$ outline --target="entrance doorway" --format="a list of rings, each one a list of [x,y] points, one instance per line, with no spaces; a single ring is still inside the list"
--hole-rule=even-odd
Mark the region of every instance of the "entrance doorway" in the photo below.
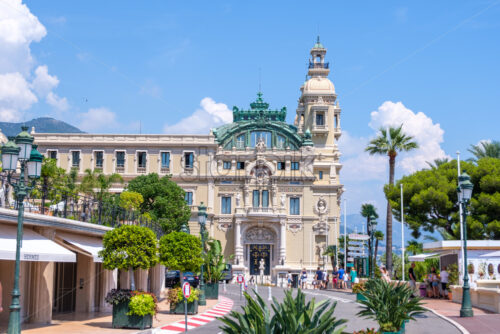
[[[261,259],[264,259],[265,265],[264,275],[270,275],[270,265],[271,249],[271,245],[267,244],[249,244],[250,254],[250,275],[260,275],[259,263]]]
[[[55,263],[54,297],[53,306],[53,312],[58,313],[75,312],[76,290],[76,263]]]

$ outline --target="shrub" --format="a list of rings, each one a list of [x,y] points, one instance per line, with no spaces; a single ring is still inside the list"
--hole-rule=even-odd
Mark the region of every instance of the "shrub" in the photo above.
[[[124,289],[113,289],[106,295],[105,300],[107,303],[116,305],[122,302],[127,301],[132,297],[132,290]]]
[[[182,289],[180,288],[173,288],[168,291],[167,295],[167,299],[170,304],[177,304],[183,301],[184,297],[183,296]],[[187,301],[189,303],[193,302],[199,298],[199,289],[192,289],[191,293]]]
[[[134,292],[132,297],[130,299],[129,307],[129,311],[126,315],[132,315],[143,316],[148,315],[155,316],[158,311],[157,306],[157,302],[156,297],[152,294],[148,293]]]
[[[203,263],[201,241],[198,237],[182,232],[173,232],[161,237],[160,242],[160,261],[170,270],[178,270],[182,272],[198,272],[202,263]]]
[[[352,292],[355,293],[361,293],[365,291],[365,287],[364,283],[357,283],[352,286]]]
[[[374,328],[366,328],[368,329],[358,331],[354,331],[353,334],[376,334],[379,332]]]

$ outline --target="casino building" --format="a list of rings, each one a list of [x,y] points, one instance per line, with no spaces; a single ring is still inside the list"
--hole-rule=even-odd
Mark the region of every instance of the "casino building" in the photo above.
[[[294,125],[285,123],[287,108],[271,109],[260,92],[248,108],[233,108],[233,122],[219,127],[205,135],[133,134],[66,134],[32,133],[41,153],[58,160],[59,166],[68,170],[75,167],[82,175],[85,169],[99,169],[106,173],[120,173],[126,181],[143,174],[154,173],[171,176],[186,192],[186,200],[193,210],[189,226],[192,234],[198,234],[197,207],[202,201],[208,208],[207,226],[211,237],[221,240],[225,254],[233,264],[234,271],[257,276],[260,258],[265,260],[265,277],[274,280],[280,272],[298,272],[304,267],[310,270],[326,265],[327,257],[322,254],[328,245],[336,245],[339,233],[340,199],[342,191],[339,175],[341,167],[337,142],[341,134],[340,119],[341,112],[333,83],[328,79],[329,63],[325,61],[326,50],[318,40],[311,50],[307,81],[301,85]],[[121,192],[124,185],[118,185],[113,191]]]

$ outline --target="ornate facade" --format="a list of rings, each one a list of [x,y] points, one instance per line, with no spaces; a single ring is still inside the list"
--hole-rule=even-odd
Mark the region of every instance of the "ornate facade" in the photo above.
[[[156,172],[161,175],[170,175],[186,192],[186,198],[193,211],[190,227],[191,233],[198,233],[197,206],[203,201],[207,206],[209,231],[211,236],[221,240],[227,258],[232,255],[233,269],[248,274],[257,274],[260,259],[264,259],[266,266],[265,274],[274,277],[280,272],[291,270],[297,272],[304,268],[311,269],[325,265],[324,251],[328,245],[336,244],[339,232],[340,198],[342,187],[339,180],[340,165],[337,143],[340,136],[340,112],[333,83],[328,79],[329,65],[325,60],[326,50],[318,40],[311,50],[307,81],[302,85],[294,125],[285,123],[287,109],[271,110],[260,93],[248,109],[233,108],[233,122],[213,130],[208,135],[160,135],[34,134],[40,152],[57,159],[59,166],[68,170],[75,167],[81,174],[86,169],[100,169],[106,173],[120,173],[127,181],[141,174]],[[120,192],[123,186],[117,186],[113,191]]]

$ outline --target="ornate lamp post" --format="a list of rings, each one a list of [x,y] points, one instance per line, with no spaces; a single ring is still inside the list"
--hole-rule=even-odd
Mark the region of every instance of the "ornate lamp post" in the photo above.
[[[458,196],[459,202],[462,207],[463,221],[463,228],[464,250],[464,276],[463,281],[464,281],[462,297],[462,302],[460,312],[460,317],[472,317],[473,313],[470,295],[470,290],[467,266],[467,226],[466,222],[467,212],[467,207],[469,203],[472,196],[473,185],[470,181],[470,177],[465,171],[459,178],[459,185],[457,189]]]
[[[367,229],[369,237],[369,257],[368,261],[369,271],[369,276],[373,278],[374,270],[373,250],[373,241],[375,229],[377,222],[376,223],[376,218],[374,215],[370,215],[368,219]]]
[[[20,294],[19,285],[20,255],[23,232],[24,206],[24,199],[33,188],[36,179],[40,177],[43,157],[36,149],[36,145],[33,145],[34,138],[27,132],[28,127],[22,127],[22,132],[18,134],[15,138],[9,138],[9,141],[1,148],[2,166],[3,170],[8,173],[8,183],[13,187],[16,196],[18,212],[18,219],[16,249],[16,254],[14,278],[14,285],[12,293],[12,302],[10,306],[10,312],[8,328],[8,334],[17,334],[21,332],[20,319]],[[20,161],[20,175],[17,181],[12,180],[12,175],[16,172],[18,165]],[[26,176],[32,181],[30,185]]]
[[[200,232],[202,244],[202,249],[204,255],[205,253],[205,227],[207,215],[206,210],[206,206],[205,206],[202,201],[198,207],[198,220],[200,227]],[[206,305],[205,293],[204,272],[204,263],[201,267],[200,282],[200,286],[199,305]]]

